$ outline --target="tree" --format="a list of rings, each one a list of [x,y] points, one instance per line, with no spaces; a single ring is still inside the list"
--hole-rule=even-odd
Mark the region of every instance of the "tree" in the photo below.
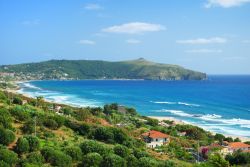
[[[95,129],[92,134],[94,138],[94,139],[105,142],[112,143],[114,142],[114,136],[111,130],[105,127],[99,127]]]
[[[9,149],[0,148],[0,162],[2,161],[11,166],[14,166],[16,164],[18,159],[17,154],[12,151],[8,150]]]
[[[132,115],[134,115],[132,116],[137,115],[137,113],[135,109],[133,108],[126,108],[128,114]]]
[[[39,166],[43,166],[41,165],[45,162],[44,157],[39,153],[41,152],[33,152],[29,154],[28,155],[26,159],[26,162],[33,164],[35,164]]]
[[[217,154],[210,155],[208,159],[209,164],[214,167],[229,167],[229,162],[224,159],[220,154],[216,153]]]
[[[45,120],[44,121],[44,125],[49,128],[54,130],[58,129],[58,125],[56,121],[50,118]]]
[[[126,159],[127,163],[127,167],[138,167],[138,163],[139,163],[138,159],[133,155],[129,155]]]
[[[64,152],[71,157],[73,161],[78,161],[82,159],[82,152],[80,148],[76,146],[69,146],[65,148]]]
[[[125,160],[121,157],[115,154],[109,154],[105,156],[104,155],[102,166],[105,167],[115,167],[113,166],[118,167],[125,167],[126,165],[126,164]]]
[[[85,167],[97,167],[101,166],[102,161],[103,159],[101,155],[97,153],[89,153],[83,157],[82,166]]]
[[[225,138],[225,136],[221,134],[216,133],[216,136],[215,134],[214,139],[220,142],[221,144]]]
[[[35,124],[34,120],[29,120],[25,122],[22,128],[23,133],[30,134],[34,133],[35,131]]]
[[[230,154],[226,155],[226,158],[224,159],[228,160],[231,165],[241,165],[250,164],[250,153],[246,152],[243,152],[239,150],[237,151],[232,154]]]
[[[238,137],[234,139],[234,142],[241,142],[241,141]]]
[[[8,129],[12,129],[12,122],[13,122],[10,114],[5,108],[1,108],[0,111],[0,127],[2,126],[4,128]]]
[[[125,146],[121,145],[115,145],[115,147],[113,149],[115,154],[120,156],[124,158],[128,157],[129,153],[129,149]]]
[[[11,115],[15,118],[20,121],[24,121],[30,118],[30,116],[28,112],[24,110],[24,107],[22,106],[16,106],[16,107],[10,110]]]
[[[139,165],[137,166],[142,167],[157,167],[158,166],[158,162],[155,160],[151,158],[147,157],[143,157],[139,159]]]
[[[29,144],[30,152],[36,151],[40,149],[40,143],[38,138],[34,136],[29,135],[24,137],[28,140]]]
[[[5,129],[1,127],[0,128],[0,144],[7,145],[8,145],[14,141],[15,139],[15,135],[11,130]]]
[[[17,152],[19,154],[25,153],[29,151],[30,150],[29,146],[29,142],[26,138],[20,137],[17,141],[15,148],[15,152]]]
[[[13,103],[14,104],[22,105],[22,99],[21,98],[16,96],[15,98],[14,96]]]
[[[95,152],[100,154],[101,155],[107,154],[113,151],[108,147],[103,144],[101,144],[93,140],[85,140],[80,146],[81,149],[83,154],[85,155],[89,153]]]
[[[43,148],[41,152],[46,161],[47,162],[54,166],[66,167],[71,166],[72,161],[71,157],[67,155],[60,151],[50,147],[46,147],[44,148]]]
[[[43,105],[44,101],[44,97],[42,96],[37,96],[36,99],[36,106],[39,107]]]

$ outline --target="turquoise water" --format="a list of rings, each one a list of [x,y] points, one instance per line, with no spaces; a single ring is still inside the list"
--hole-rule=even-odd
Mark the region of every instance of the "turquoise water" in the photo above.
[[[124,105],[135,107],[140,114],[148,116],[167,116],[176,118],[199,126],[211,131],[231,135],[236,135],[250,137],[250,76],[209,76],[209,80],[199,81],[153,81],[131,80],[95,80],[73,81],[37,81],[22,83],[20,92],[23,92],[33,97],[38,96],[44,96],[46,99],[60,103],[65,103],[78,106],[101,106],[107,103],[111,103],[115,102]]]

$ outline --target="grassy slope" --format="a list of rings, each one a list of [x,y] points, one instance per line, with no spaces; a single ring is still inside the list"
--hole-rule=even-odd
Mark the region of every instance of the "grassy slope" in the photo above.
[[[51,75],[54,79],[57,74],[62,75],[65,73],[68,74],[68,78],[81,79],[98,79],[106,77],[106,78],[111,79],[117,78],[134,79],[173,79],[177,80],[184,79],[186,80],[191,79],[196,79],[198,80],[206,78],[206,74],[186,69],[182,67],[176,65],[162,64],[151,62],[144,59],[136,59],[138,60],[128,61],[113,62],[94,60],[54,60],[37,63],[33,63],[14,65],[7,66],[8,68],[7,70],[0,66],[0,71],[23,73],[25,74],[30,73],[41,74],[45,74],[44,79],[50,79]]]

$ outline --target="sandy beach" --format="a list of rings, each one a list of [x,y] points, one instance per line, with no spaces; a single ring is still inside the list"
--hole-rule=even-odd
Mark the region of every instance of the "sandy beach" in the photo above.
[[[182,124],[180,125],[187,124],[191,124],[186,122],[185,122],[181,120],[179,120],[175,118],[171,117],[155,116],[147,116],[150,118],[156,119],[160,121],[168,120],[170,121],[174,121],[175,124]],[[250,141],[250,138],[248,137],[230,135],[222,134],[226,137],[232,137],[233,139],[238,138],[243,142]],[[214,135],[216,134],[216,133],[209,131]],[[198,125],[193,125],[196,126]]]

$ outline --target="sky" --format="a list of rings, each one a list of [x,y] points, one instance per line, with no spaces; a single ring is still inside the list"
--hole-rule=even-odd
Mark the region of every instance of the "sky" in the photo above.
[[[116,61],[137,59],[141,57],[151,61],[169,64],[176,64],[187,68],[204,72],[210,74],[250,74],[250,0],[125,0],[73,0],[0,0],[0,65],[36,62],[54,59],[63,59],[76,60],[80,59],[89,60],[99,60]]]

